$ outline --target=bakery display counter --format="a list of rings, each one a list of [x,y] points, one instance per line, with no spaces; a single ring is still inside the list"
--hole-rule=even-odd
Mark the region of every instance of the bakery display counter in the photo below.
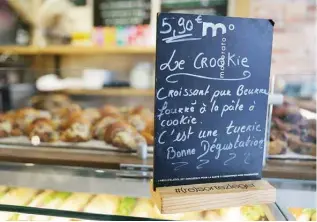
[[[284,221],[286,219],[278,204],[261,205],[234,207],[213,210],[207,210],[199,212],[191,212],[165,215],[160,214],[149,198],[150,197],[149,180],[145,177],[133,177],[134,171],[129,169],[113,170],[109,170],[94,168],[68,167],[54,166],[31,164],[23,164],[1,163],[0,168],[0,182],[1,186],[0,205],[0,216],[2,220],[72,220],[141,220],[145,219],[172,220],[200,220],[213,221],[239,219],[246,221],[262,221],[273,220]]]
[[[134,154],[128,153],[121,153],[110,151],[106,152],[104,151],[84,150],[43,147],[40,146],[36,147],[32,147],[5,145],[1,145],[0,150],[0,161],[20,163],[27,163],[52,165],[69,166],[92,167],[104,169],[121,169],[125,167],[134,168],[141,168],[145,169],[150,173],[152,173],[153,157],[148,157],[145,159],[140,159],[135,152]],[[277,160],[268,160],[263,169],[263,176],[267,178],[295,179],[302,180],[316,180],[316,163],[312,161]]]
[[[136,153],[123,153],[111,151],[82,150],[72,149],[44,147],[41,146],[33,147],[5,145],[1,145],[0,150],[0,161],[20,163],[27,163],[52,165],[69,166],[92,167],[104,169],[121,169],[125,167],[134,168],[142,168],[147,170],[150,174],[152,173],[153,157],[150,156],[145,159],[139,158]],[[316,163],[312,161],[279,160],[278,160],[267,160],[267,161],[263,169],[263,176],[267,178],[295,179],[302,180],[316,180]]]
[[[69,97],[62,94],[53,94],[49,94],[35,96],[30,99],[29,107],[11,111],[0,114],[0,159],[6,161],[69,165],[93,167],[114,167],[120,164],[138,164],[152,166],[154,136],[154,114],[152,110],[143,106],[121,107],[108,104],[102,104],[97,107],[86,106],[77,102]],[[291,101],[285,100],[283,104],[274,106],[268,132],[270,141],[268,145],[268,162],[264,172],[265,176],[302,179],[312,179],[316,177],[313,172],[316,158],[316,114],[307,113]]]

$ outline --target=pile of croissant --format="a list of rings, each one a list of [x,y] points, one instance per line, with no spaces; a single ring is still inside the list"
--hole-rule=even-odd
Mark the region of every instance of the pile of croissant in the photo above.
[[[111,105],[106,105],[100,108],[92,108],[82,109],[78,104],[69,104],[65,106],[56,108],[49,111],[44,111],[33,108],[25,108],[0,114],[0,138],[15,136],[27,136],[31,141],[35,136],[42,142],[54,142],[58,141],[71,142],[85,142],[94,139],[104,141],[108,144],[111,144],[119,148],[133,149],[140,145],[144,144],[153,145],[154,125],[154,113],[148,109],[141,106],[125,110],[123,110]]]
[[[297,105],[289,101],[285,101],[283,105],[279,106],[274,106],[272,114],[272,124],[270,133],[270,137],[269,154],[273,155],[282,154],[286,153],[288,148],[289,149],[296,153],[316,156],[316,119],[307,119],[301,114]]]

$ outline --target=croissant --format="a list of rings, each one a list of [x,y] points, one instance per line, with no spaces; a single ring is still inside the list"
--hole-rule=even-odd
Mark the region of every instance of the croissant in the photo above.
[[[13,126],[12,119],[5,114],[0,114],[0,138],[9,137],[11,135],[13,128]]]
[[[140,132],[145,130],[145,129],[147,126],[147,122],[141,115],[137,114],[132,114],[127,117],[127,122],[133,126],[136,130]]]
[[[83,109],[83,114],[84,118],[88,119],[90,122],[94,124],[95,123],[100,119],[101,115],[98,109],[92,108],[88,108],[84,110]]]
[[[100,109],[100,113],[102,117],[109,115],[111,115],[115,114],[119,116],[120,116],[120,111],[117,107],[110,105],[106,105],[101,108]]]
[[[51,113],[55,116],[59,116],[63,118],[69,118],[69,116],[76,114],[81,114],[82,112],[82,108],[77,104],[71,104],[68,106],[66,106],[62,108],[58,108],[51,111]]]
[[[154,117],[154,113],[147,108],[145,108],[142,106],[138,106],[130,111],[128,118],[127,118],[129,123],[133,125],[138,131],[143,131],[148,125],[153,123]]]
[[[116,114],[109,114],[109,115],[104,117],[99,121],[96,123],[93,129],[92,135],[93,137],[94,138],[98,140],[104,140],[105,132],[108,126],[111,124],[121,120],[121,117],[117,117],[119,116]]]
[[[147,116],[150,117],[153,115],[153,112],[149,109],[142,106],[138,106],[134,108],[130,111],[130,114],[139,114],[145,117]]]
[[[54,123],[51,121],[53,120],[43,119],[36,119],[36,120],[32,122],[32,123],[29,127],[28,132],[29,130],[29,139],[32,140],[32,138],[36,136],[39,137],[40,141],[43,142],[54,142],[58,140],[59,139],[59,135],[54,129]]]
[[[30,124],[35,120],[41,118],[45,118],[50,119],[51,117],[49,113],[33,109],[34,108],[26,108],[19,110],[16,113],[15,118],[15,122],[16,124],[14,126],[15,130],[19,133],[18,131],[21,130],[23,134],[27,135],[28,132],[27,131]],[[19,130],[17,129],[18,127],[19,129]]]
[[[71,106],[63,108],[56,112],[55,111],[54,117],[55,125],[59,127],[57,128],[60,130],[65,130],[72,121],[79,118],[83,118],[83,111],[80,106],[79,106],[76,104],[72,104]]]
[[[106,143],[109,143],[119,148],[130,149],[136,149],[139,145],[144,144],[146,144],[146,140],[130,125],[124,122],[120,121],[112,124],[106,129],[104,138]]]
[[[48,95],[37,95],[32,97],[30,102],[33,108],[51,111],[57,109],[67,106],[72,103],[69,97],[65,95],[61,94],[50,94]]]
[[[66,130],[61,134],[61,140],[67,142],[85,142],[89,140],[90,140],[91,137],[90,132],[91,128],[91,124],[90,121],[82,117],[76,117],[78,118],[73,117],[67,124]]]

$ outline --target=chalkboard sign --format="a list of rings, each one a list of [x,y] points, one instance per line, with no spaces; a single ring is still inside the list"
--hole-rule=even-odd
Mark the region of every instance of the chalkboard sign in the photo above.
[[[151,0],[94,0],[94,27],[105,26],[118,26],[139,25],[150,24],[151,10]]]
[[[235,18],[216,16],[166,13],[160,13],[157,19],[156,73],[155,84],[155,135],[154,168],[154,187],[213,182],[220,182],[261,179],[262,163],[265,144],[266,119],[268,107],[269,81],[274,21],[262,19]]]

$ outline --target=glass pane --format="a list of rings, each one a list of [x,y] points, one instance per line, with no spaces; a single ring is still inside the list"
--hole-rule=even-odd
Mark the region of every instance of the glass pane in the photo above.
[[[274,205],[260,205],[237,207],[233,207],[213,210],[166,215],[162,215],[154,205],[150,199],[149,179],[125,178],[120,170],[105,170],[89,168],[69,167],[23,164],[1,164],[0,171],[3,178],[0,178],[0,184],[4,184],[0,188],[0,210],[9,212],[3,213],[1,218],[6,219],[13,219],[44,220],[50,219],[54,217],[65,217],[69,218],[113,220],[117,218],[117,216],[130,217],[153,218],[163,220],[229,220],[233,218],[239,218],[242,220],[284,220],[284,219]],[[33,214],[31,215],[17,215],[17,213]]]
[[[317,80],[315,75],[300,75],[300,79],[298,75],[277,75],[275,83],[275,93],[280,93],[284,95],[284,101],[282,105],[275,105],[273,108],[270,137],[269,156],[270,159],[286,159],[316,161],[316,94],[317,90],[316,82]]]

